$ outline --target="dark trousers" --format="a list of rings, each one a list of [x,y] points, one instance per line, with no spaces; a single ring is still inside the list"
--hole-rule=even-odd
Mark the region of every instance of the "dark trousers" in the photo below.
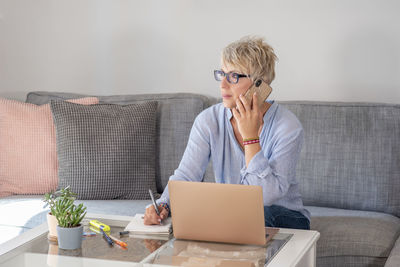
[[[265,226],[272,227],[290,228],[297,229],[303,229],[310,230],[310,221],[301,213],[297,211],[291,210],[281,206],[274,205],[270,206],[264,206]]]

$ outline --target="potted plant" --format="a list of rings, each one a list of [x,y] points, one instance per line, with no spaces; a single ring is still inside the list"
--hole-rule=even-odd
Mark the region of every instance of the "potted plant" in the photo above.
[[[61,194],[55,198],[53,209],[51,210],[52,214],[56,217],[58,223],[57,227],[58,242],[59,248],[64,249],[77,249],[81,247],[83,230],[83,225],[80,224],[82,220],[86,214],[86,207],[84,207],[82,203],[78,205],[74,205],[76,194],[70,191],[69,187],[61,190]]]
[[[48,206],[49,206],[50,210],[50,211],[47,215],[47,221],[49,229],[49,233],[48,236],[49,240],[57,242],[57,228],[56,228],[58,224],[56,217],[54,216],[56,199],[61,198],[68,198],[74,200],[75,200],[76,194],[72,192],[69,190],[69,186],[66,186],[68,187],[62,189],[55,192],[45,193],[43,201],[47,204],[45,204],[44,208]]]

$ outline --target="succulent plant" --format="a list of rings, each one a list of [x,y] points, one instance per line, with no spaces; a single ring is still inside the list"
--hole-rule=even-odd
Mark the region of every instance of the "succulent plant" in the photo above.
[[[78,226],[86,214],[86,208],[83,204],[75,205],[74,203],[77,194],[73,193],[68,186],[67,187],[53,193],[46,193],[44,197],[45,207],[50,205],[51,214],[55,216],[57,220],[60,227],[64,227],[69,228]]]

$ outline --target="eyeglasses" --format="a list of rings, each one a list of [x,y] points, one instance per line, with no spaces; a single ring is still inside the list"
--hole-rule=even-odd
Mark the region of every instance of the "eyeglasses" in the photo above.
[[[236,72],[231,72],[225,73],[224,71],[220,70],[214,70],[214,77],[216,81],[222,81],[225,76],[227,80],[227,81],[232,84],[234,84],[238,83],[239,79],[239,78],[246,77],[250,77],[249,75],[234,73]]]

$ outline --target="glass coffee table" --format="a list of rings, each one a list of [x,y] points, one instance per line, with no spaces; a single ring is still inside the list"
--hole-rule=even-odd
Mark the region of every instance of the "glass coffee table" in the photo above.
[[[106,224],[110,225],[112,235],[127,243],[129,247],[125,249],[117,245],[110,246],[100,234],[84,237],[81,250],[64,250],[59,248],[56,242],[51,241],[47,238],[48,230],[46,223],[24,233],[0,246],[0,267],[11,266],[29,267],[34,266],[90,266],[94,265],[99,266],[201,266],[290,266],[285,265],[288,261],[287,256],[279,254],[289,253],[293,263],[306,264],[305,266],[315,266],[315,245],[320,233],[313,231],[282,229],[264,246],[237,245],[207,242],[201,242],[181,240],[177,240],[171,235],[167,237],[145,236],[120,236],[119,234],[134,217],[128,216],[123,216],[96,214],[87,214],[84,223],[84,232],[92,232],[87,223],[92,219],[97,219]],[[303,265],[290,265],[294,267]],[[304,244],[302,248],[298,246]]]

